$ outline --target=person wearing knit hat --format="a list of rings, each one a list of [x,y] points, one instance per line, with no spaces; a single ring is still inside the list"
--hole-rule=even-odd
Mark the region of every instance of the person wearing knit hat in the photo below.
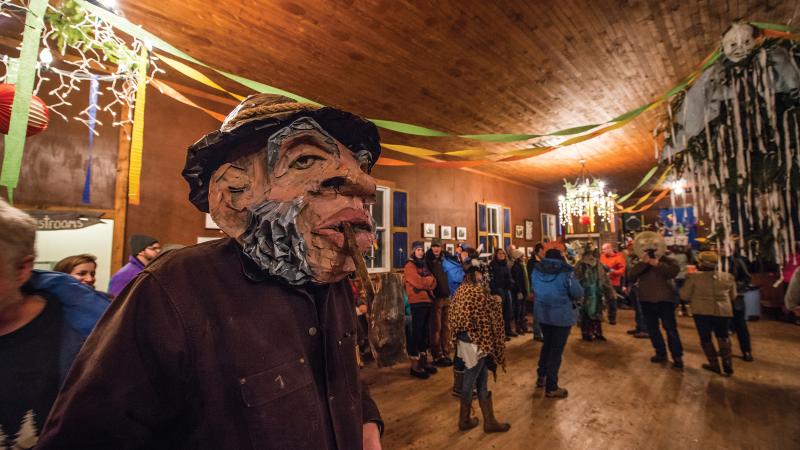
[[[135,234],[130,237],[129,247],[131,252],[128,263],[113,275],[110,281],[108,293],[110,296],[115,297],[120,294],[125,287],[149,264],[159,255],[161,248],[160,244],[157,239],[151,236]]]
[[[512,262],[511,271],[511,276],[514,282],[512,290],[513,304],[513,317],[517,334],[524,334],[529,332],[526,322],[525,306],[526,302],[530,297],[530,283],[525,255],[523,250],[518,248],[513,248],[510,253]]]
[[[409,259],[404,266],[404,283],[412,315],[411,347],[407,350],[411,362],[410,375],[420,379],[426,379],[439,371],[428,363],[427,352],[430,346],[430,322],[433,309],[434,290],[437,285],[436,279],[427,267],[424,257],[424,244],[420,241],[414,241]]]
[[[723,373],[727,376],[733,375],[732,358],[732,347],[728,332],[730,320],[733,316],[732,301],[737,297],[736,279],[729,273],[717,271],[719,258],[716,252],[710,251],[703,251],[698,254],[696,259],[699,272],[689,275],[684,285],[679,292],[681,299],[690,302],[694,313],[693,317],[700,340],[703,351],[708,360],[708,364],[703,364],[701,368],[717,373]],[[715,348],[712,338],[712,333],[716,336],[719,348]],[[720,358],[723,363],[720,369]]]

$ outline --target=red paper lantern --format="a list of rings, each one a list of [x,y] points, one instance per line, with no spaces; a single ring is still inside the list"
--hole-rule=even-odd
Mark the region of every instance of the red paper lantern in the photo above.
[[[583,215],[582,217],[581,215],[580,221],[582,225],[589,225],[591,224],[591,220],[589,216],[587,215]]]
[[[32,96],[32,100],[30,106],[27,131],[26,135],[30,137],[43,131],[47,128],[49,120],[49,112],[45,102],[36,96]],[[6,83],[0,84],[0,133],[4,134],[8,134],[11,117],[11,112],[15,91],[15,85]]]

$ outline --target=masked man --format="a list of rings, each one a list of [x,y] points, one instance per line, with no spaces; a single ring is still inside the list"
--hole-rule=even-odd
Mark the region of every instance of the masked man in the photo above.
[[[376,127],[354,115],[332,108],[322,108],[271,95],[252,95],[228,116],[219,131],[212,132],[190,147],[183,176],[189,182],[191,203],[208,213],[230,238],[170,252],[150,265],[122,292],[80,353],[55,404],[37,449],[77,448],[160,449],[324,449],[380,448],[381,417],[359,375],[356,359],[356,324],[354,299],[346,277],[355,267],[347,249],[344,228],[352,227],[359,252],[368,250],[373,240],[374,224],[364,205],[374,200],[376,186],[368,173],[381,152]]]

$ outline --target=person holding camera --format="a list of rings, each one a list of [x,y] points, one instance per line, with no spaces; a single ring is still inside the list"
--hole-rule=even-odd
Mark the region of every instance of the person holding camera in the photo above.
[[[683,369],[683,349],[678,331],[675,311],[677,304],[677,299],[674,278],[678,275],[680,268],[677,262],[664,254],[666,249],[663,237],[654,232],[643,232],[638,235],[634,244],[635,251],[641,260],[629,270],[629,276],[633,282],[638,282],[638,294],[651,342],[655,350],[655,354],[650,361],[654,363],[662,363],[667,361],[667,350],[660,327],[666,331],[669,350],[673,360],[673,367],[677,369]]]

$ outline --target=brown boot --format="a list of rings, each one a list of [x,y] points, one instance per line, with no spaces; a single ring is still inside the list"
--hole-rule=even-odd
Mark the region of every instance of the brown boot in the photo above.
[[[473,428],[477,426],[479,422],[478,417],[471,417],[471,413],[472,409],[471,404],[466,402],[462,399],[460,403],[460,409],[459,420],[458,424],[459,430],[465,431]]]
[[[732,344],[730,339],[726,338],[727,339],[718,339],[720,356],[722,360],[722,369],[725,375],[729,376],[734,373],[732,365]]]
[[[721,375],[721,370],[720,366],[717,352],[712,341],[706,342],[701,342],[702,350],[703,348],[704,353],[708,360],[708,364],[703,364],[702,368],[716,373]]]
[[[490,391],[485,399],[479,398],[479,403],[484,419],[484,430],[486,433],[501,432],[507,432],[510,428],[510,424],[498,422],[494,415],[493,407],[492,394]]]

